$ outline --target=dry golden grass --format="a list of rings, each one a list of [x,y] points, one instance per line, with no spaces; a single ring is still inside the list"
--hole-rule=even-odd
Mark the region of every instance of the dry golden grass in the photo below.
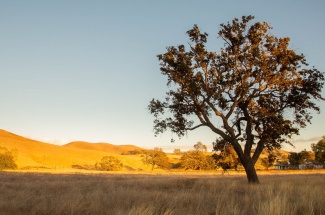
[[[260,175],[261,185],[248,185],[244,175],[189,175],[142,175],[90,174],[58,174],[1,172],[0,177],[0,214],[119,214],[139,214],[143,215],[150,214],[249,214],[269,215],[314,214],[325,214],[325,174],[288,175]]]

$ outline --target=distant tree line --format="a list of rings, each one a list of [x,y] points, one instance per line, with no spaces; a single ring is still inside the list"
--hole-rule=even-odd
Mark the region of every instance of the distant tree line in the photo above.
[[[163,169],[168,170],[173,169],[196,170],[214,170],[221,169],[225,172],[231,169],[238,170],[239,168],[243,168],[233,146],[222,139],[217,139],[213,144],[213,153],[208,153],[206,145],[201,142],[197,142],[193,147],[194,149],[183,152],[179,149],[174,149],[173,154],[180,156],[178,164],[176,163],[169,158],[162,148],[156,147],[149,150],[133,150],[121,154],[123,155],[140,155],[142,163],[147,166],[153,171],[155,169]],[[325,136],[317,143],[311,145],[313,152],[304,150],[300,152],[291,152],[289,156],[282,156],[279,159],[279,155],[275,156],[271,150],[267,152],[267,157],[260,158],[260,164],[266,169],[267,169],[273,166],[275,162],[279,162],[283,161],[288,162],[292,165],[297,165],[314,160],[323,164],[325,160]],[[113,156],[104,156],[101,160],[93,165],[86,165],[82,166],[78,165],[73,165],[73,168],[106,171],[117,171],[123,169],[123,163],[117,158]],[[7,150],[6,153],[2,153],[10,157]]]
[[[143,163],[150,166],[152,171],[156,168],[166,169],[177,168],[181,168],[187,170],[214,170],[220,168],[225,171],[229,169],[237,169],[239,167],[240,163],[236,154],[232,146],[220,147],[220,143],[217,148],[216,143],[215,145],[213,154],[207,152],[207,147],[202,142],[198,142],[198,143],[194,145],[194,149],[182,153],[180,149],[175,149],[173,153],[175,155],[181,155],[180,162],[175,164],[171,163],[167,155],[161,149],[155,148],[152,150],[144,150],[142,155],[143,159],[142,158]]]

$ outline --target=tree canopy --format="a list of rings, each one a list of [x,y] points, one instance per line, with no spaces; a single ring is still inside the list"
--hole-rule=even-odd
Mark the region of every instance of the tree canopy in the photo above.
[[[315,144],[316,143],[311,144],[311,147],[313,151],[315,154],[315,160],[321,163],[325,164],[325,136],[323,136],[321,140],[320,140]]]
[[[198,150],[191,150],[189,151],[184,153],[181,158],[181,166],[185,168],[187,171],[187,169],[196,170],[207,170],[214,169],[216,165],[214,160],[211,156],[207,155],[205,155],[202,151]]]
[[[95,164],[95,169],[105,171],[117,171],[122,169],[123,165],[123,163],[117,158],[113,156],[104,156],[101,160],[100,162]]]
[[[214,154],[213,157],[215,160],[217,167],[221,167],[225,173],[228,169],[233,169],[237,170],[240,163],[239,159],[232,145],[231,144],[227,144],[227,142],[223,140],[217,139],[217,141],[215,142],[213,142],[213,150],[216,152],[220,152]]]
[[[205,145],[201,142],[196,142],[198,143],[194,145],[194,149],[202,152],[207,152],[207,146]]]
[[[166,98],[162,101],[154,99],[150,102],[149,109],[154,116],[154,131],[156,135],[169,129],[180,137],[184,136],[188,131],[203,127],[207,127],[218,136],[232,145],[245,169],[247,174],[248,181],[254,183],[259,182],[254,166],[262,151],[265,147],[271,150],[281,148],[283,143],[290,143],[290,137],[299,133],[299,129],[305,127],[312,119],[312,111],[320,112],[320,110],[315,101],[324,100],[321,95],[324,82],[324,74],[314,67],[309,68],[304,55],[298,54],[289,47],[290,38],[279,38],[270,33],[271,27],[267,22],[259,22],[251,23],[253,16],[243,16],[241,20],[236,18],[226,24],[221,24],[218,36],[224,44],[219,53],[207,50],[208,33],[202,33],[197,25],[187,32],[190,40],[189,47],[182,45],[168,47],[166,53],[158,55],[161,73],[167,76],[169,90],[166,94]]]
[[[164,169],[170,169],[171,167],[171,163],[170,165],[169,159],[166,154],[166,153],[163,152],[161,148],[156,148],[153,150],[143,150],[143,155],[142,162],[147,165],[151,165],[151,170],[152,170],[156,167],[158,167]]]
[[[310,152],[308,152],[305,150],[304,150],[300,152],[291,152],[288,158],[290,164],[292,165],[296,165],[303,164],[308,161],[311,161],[312,160]]]

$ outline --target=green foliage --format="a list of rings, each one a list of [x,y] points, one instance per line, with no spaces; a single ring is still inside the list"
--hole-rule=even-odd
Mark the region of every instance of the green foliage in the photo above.
[[[181,160],[181,166],[186,169],[199,170],[208,170],[213,169],[215,168],[215,164],[214,161],[211,156],[206,156],[202,151],[196,150],[193,150],[186,152],[182,155]]]
[[[207,152],[207,146],[202,143],[203,142],[198,142],[198,143],[194,145],[194,149],[202,152]]]
[[[117,158],[113,156],[104,156],[101,160],[100,162],[95,164],[95,168],[96,170],[107,171],[117,171],[122,169],[123,165],[121,161]]]
[[[314,142],[311,146],[312,150],[315,154],[315,160],[321,163],[325,164],[325,136],[323,136],[322,139],[317,142],[317,144],[314,144]]]
[[[197,25],[187,32],[190,41],[188,47],[181,45],[168,47],[166,52],[157,56],[160,62],[161,73],[167,77],[167,84],[169,88],[163,101],[152,99],[148,107],[155,118],[154,123],[155,136],[168,130],[182,137],[189,131],[199,128],[204,127],[209,129],[233,146],[237,154],[245,168],[249,182],[257,183],[258,179],[254,166],[264,148],[273,149],[280,149],[283,143],[290,143],[290,138],[311,122],[312,115],[311,111],[319,112],[321,108],[315,103],[324,99],[321,94],[324,83],[324,74],[313,67],[309,69],[305,56],[290,48],[290,37],[279,38],[270,33],[271,28],[267,22],[261,22],[251,23],[253,16],[243,16],[241,20],[237,18],[225,24],[220,24],[221,28],[218,34],[224,45],[219,52],[212,52],[207,50],[206,45],[208,38],[208,34],[200,31]],[[288,117],[287,111],[294,110],[293,115]]]
[[[143,158],[142,160],[145,165],[151,165],[151,169],[153,170],[156,167],[164,169],[170,169],[171,167],[171,163],[170,165],[169,159],[166,154],[166,153],[163,152],[161,148],[156,148],[153,150],[143,150]]]
[[[8,149],[4,147],[0,147],[0,170],[11,169],[17,169],[17,164],[15,163],[15,159],[17,152],[16,150],[8,150]]]

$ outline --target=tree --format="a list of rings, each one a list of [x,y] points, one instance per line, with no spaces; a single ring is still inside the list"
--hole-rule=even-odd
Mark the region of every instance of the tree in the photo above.
[[[15,162],[15,156],[17,152],[16,150],[9,150],[5,147],[1,147],[0,145],[0,170],[9,169],[16,169],[18,168],[16,163]]]
[[[154,149],[152,150],[157,151],[163,151],[163,149],[159,147],[154,147]]]
[[[152,150],[143,150],[144,157],[142,160],[143,163],[147,165],[151,165],[151,170],[153,170],[156,166],[165,169],[169,169],[171,168],[171,164],[169,163],[169,159],[165,153],[160,149]]]
[[[180,149],[174,149],[173,154],[177,155],[181,155],[182,153]]]
[[[310,161],[312,160],[311,157],[310,153],[305,150],[302,151],[297,153],[298,152],[291,152],[288,158],[290,163],[290,164],[295,165],[297,165],[305,163],[306,161]]]
[[[211,156],[206,156],[202,151],[198,150],[191,150],[189,151],[184,153],[181,158],[181,166],[185,168],[185,169],[200,170],[209,170],[214,168],[215,167],[215,163]]]
[[[289,159],[289,163],[292,165],[295,165],[296,166],[303,163],[303,161],[300,154],[296,152],[291,152],[288,158]]]
[[[325,136],[323,136],[322,139],[317,142],[317,144],[311,144],[312,151],[315,153],[315,160],[321,163],[325,164]]]
[[[100,162],[95,164],[95,169],[105,171],[115,171],[120,170],[123,166],[122,162],[117,158],[113,156],[104,156],[101,160]]]
[[[238,167],[240,163],[239,159],[232,145],[229,144],[225,141],[221,139],[217,139],[217,141],[213,143],[213,149],[215,152],[218,152],[218,154],[216,153],[212,156],[215,160],[217,167],[221,167],[225,173],[228,169],[233,169],[237,170]]]
[[[206,47],[208,33],[202,33],[197,25],[187,32],[190,41],[188,50],[184,45],[168,47],[166,53],[158,55],[161,73],[167,76],[169,90],[164,102],[153,98],[149,105],[149,112],[154,115],[154,130],[155,136],[169,129],[181,138],[189,131],[200,128],[206,127],[233,146],[246,172],[248,182],[258,184],[259,180],[254,166],[264,148],[273,149],[280,149],[283,143],[290,143],[290,137],[299,133],[299,129],[304,127],[311,122],[311,111],[321,111],[316,102],[325,99],[320,95],[324,84],[324,75],[315,68],[309,68],[304,55],[295,53],[295,51],[289,48],[289,38],[277,38],[270,33],[271,27],[265,22],[250,23],[254,16],[243,16],[241,20],[235,18],[231,23],[221,24],[219,35],[224,44],[219,53],[208,51]]]
[[[202,152],[207,152],[207,146],[205,145],[201,142],[196,142],[198,143],[194,145],[194,149]]]
[[[270,153],[267,158],[262,158],[261,161],[262,166],[264,166],[266,170],[273,165],[276,159],[276,157],[271,153]]]

